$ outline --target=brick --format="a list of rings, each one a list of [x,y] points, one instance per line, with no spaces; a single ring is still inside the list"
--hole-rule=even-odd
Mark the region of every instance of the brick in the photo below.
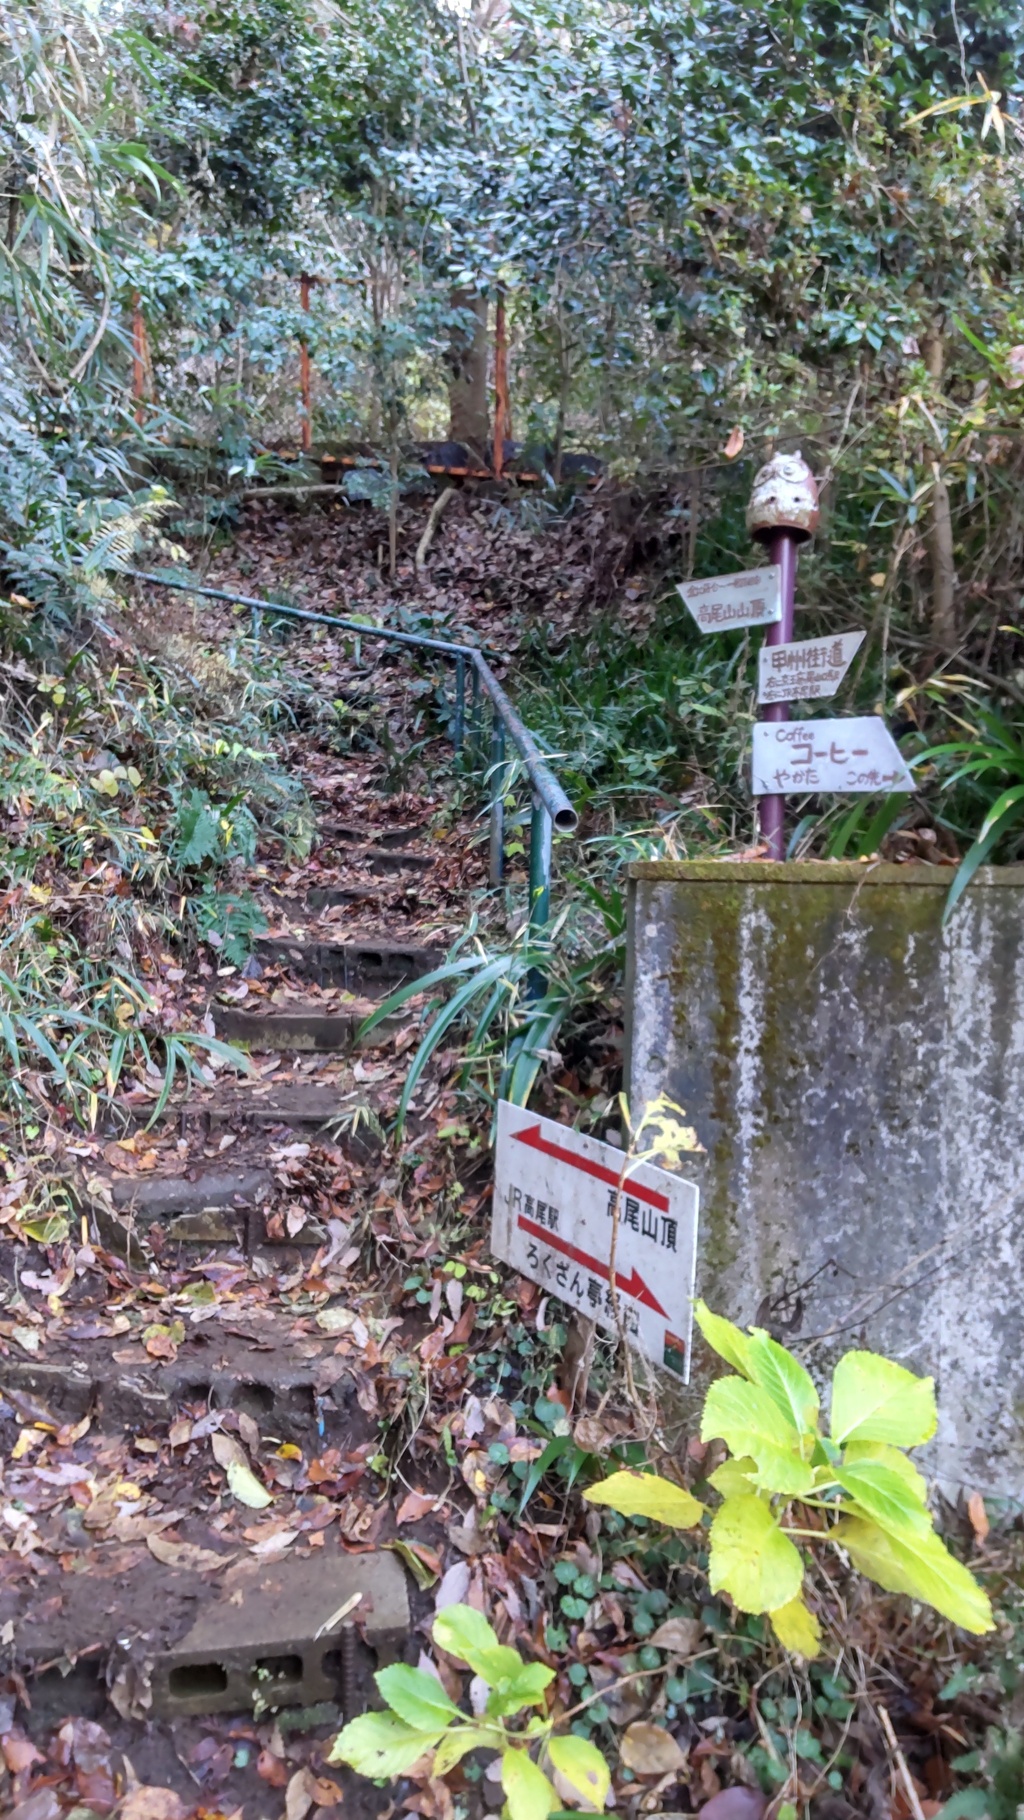
[[[274,1564],[243,1561],[225,1573],[220,1598],[202,1612],[182,1640],[156,1663],[152,1679],[153,1711],[169,1718],[256,1708],[308,1706],[343,1699],[340,1625],[319,1637],[317,1633],[356,1592],[363,1597],[351,1616],[381,1666],[404,1656],[411,1624],[405,1576],[395,1554],[386,1551],[355,1556],[286,1557]],[[347,1711],[362,1710],[373,1694],[368,1653],[359,1642],[355,1652],[355,1686],[348,1689]]]

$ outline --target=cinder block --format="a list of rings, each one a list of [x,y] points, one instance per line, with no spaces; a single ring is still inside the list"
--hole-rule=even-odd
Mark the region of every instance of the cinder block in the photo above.
[[[362,1599],[349,1616],[376,1656],[378,1666],[402,1658],[411,1626],[405,1575],[395,1554],[385,1551],[357,1556],[287,1557],[272,1565],[246,1561],[227,1571],[219,1599],[202,1613],[181,1642],[155,1665],[152,1682],[154,1713],[170,1718],[251,1709],[313,1705],[324,1700],[338,1701],[347,1713],[364,1709],[372,1693],[369,1654],[350,1632],[348,1666],[343,1661],[342,1625],[325,1626],[356,1592]]]

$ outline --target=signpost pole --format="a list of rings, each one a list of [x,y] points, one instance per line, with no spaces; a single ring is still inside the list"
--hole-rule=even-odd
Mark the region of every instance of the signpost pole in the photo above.
[[[778,567],[781,601],[781,617],[767,628],[766,642],[770,647],[793,642],[797,544],[808,540],[817,526],[819,514],[817,484],[800,454],[773,457],[755,476],[746,524],[754,540],[768,545],[772,562]],[[772,861],[781,861],[785,858],[784,794],[767,794],[759,798],[759,832]],[[778,723],[789,719],[790,703],[777,702],[766,705],[763,718]]]
[[[782,613],[780,620],[768,627],[764,642],[769,646],[789,644],[793,639],[797,550],[797,537],[791,529],[776,531],[770,540],[769,549],[770,561],[779,568]],[[759,829],[761,841],[768,847],[768,859],[779,861],[785,858],[784,795],[774,794],[759,798]],[[790,716],[790,703],[776,702],[767,705],[762,712],[762,719],[777,722],[788,720]]]

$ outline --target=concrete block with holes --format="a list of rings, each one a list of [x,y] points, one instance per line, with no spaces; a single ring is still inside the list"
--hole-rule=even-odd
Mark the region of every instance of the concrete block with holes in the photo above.
[[[335,1700],[348,1715],[373,1703],[372,1669],[402,1658],[410,1632],[410,1613],[404,1572],[395,1554],[331,1555],[285,1557],[273,1564],[243,1561],[226,1572],[219,1598],[205,1609],[181,1641],[155,1664],[152,1681],[153,1711],[167,1718],[311,1705]],[[343,1620],[337,1615],[358,1593],[360,1599]],[[345,1645],[343,1623],[354,1626]]]

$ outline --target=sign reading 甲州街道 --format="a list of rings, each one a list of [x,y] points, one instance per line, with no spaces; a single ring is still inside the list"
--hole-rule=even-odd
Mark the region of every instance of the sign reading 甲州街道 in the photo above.
[[[828,698],[835,694],[865,636],[864,631],[855,631],[794,643],[761,647],[759,654],[759,677],[758,700],[760,704]]]

